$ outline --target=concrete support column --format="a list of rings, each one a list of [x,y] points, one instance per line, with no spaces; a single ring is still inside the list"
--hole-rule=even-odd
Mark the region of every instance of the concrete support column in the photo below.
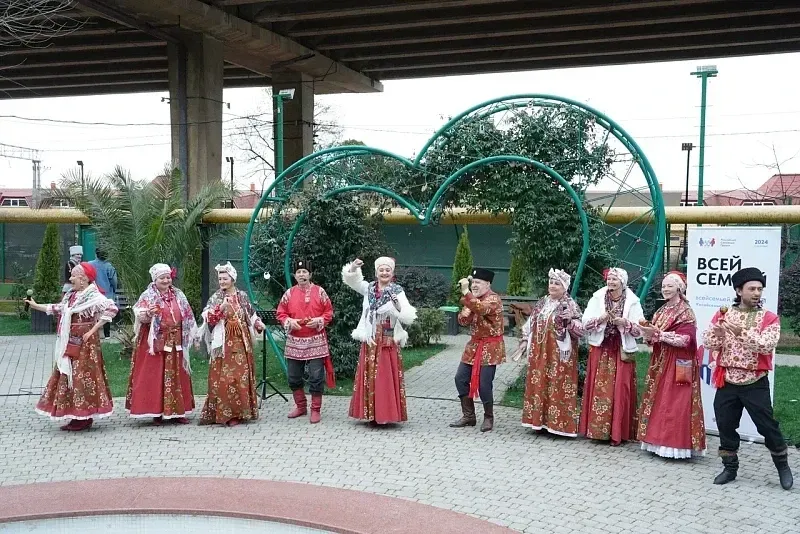
[[[170,44],[168,48],[170,103],[172,130],[172,156],[174,164],[183,171],[186,187],[186,198],[193,198],[206,184],[221,181],[222,149],[223,46],[221,42],[201,34],[185,32],[181,36],[182,44]]]
[[[277,95],[282,89],[294,89],[294,97],[290,100],[283,98],[283,137],[284,169],[304,157],[312,153],[314,148],[313,130],[314,110],[314,89],[313,80],[310,76],[293,72],[285,71],[273,73],[272,95]],[[273,96],[273,112],[276,122],[279,120],[276,108],[276,100]],[[274,134],[277,142],[277,133]]]

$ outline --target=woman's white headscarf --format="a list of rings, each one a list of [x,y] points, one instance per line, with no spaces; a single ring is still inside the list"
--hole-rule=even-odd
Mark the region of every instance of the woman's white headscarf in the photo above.
[[[612,275],[619,279],[623,287],[627,287],[628,281],[628,274],[626,270],[619,268],[614,267],[608,270],[607,276]]]
[[[236,269],[232,266],[230,262],[228,262],[224,265],[216,265],[215,269],[217,273],[227,273],[232,279],[235,282],[237,278],[237,273]]]
[[[171,274],[171,267],[166,264],[162,263],[157,263],[152,266],[149,271],[150,276],[152,281],[155,282],[157,278],[163,275],[167,274]]]
[[[571,280],[571,276],[563,270],[550,268],[549,273],[549,279],[553,279],[557,281],[564,287],[565,291],[568,291],[570,286]]]

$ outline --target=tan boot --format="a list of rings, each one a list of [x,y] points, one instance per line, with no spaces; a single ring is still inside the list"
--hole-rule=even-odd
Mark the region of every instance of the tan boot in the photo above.
[[[484,403],[484,419],[480,429],[481,432],[485,432],[493,430],[493,423],[494,419],[493,412],[493,402]]]
[[[462,417],[450,424],[449,426],[455,428],[460,428],[468,426],[476,426],[476,420],[474,400],[467,396],[460,398],[462,411]]]

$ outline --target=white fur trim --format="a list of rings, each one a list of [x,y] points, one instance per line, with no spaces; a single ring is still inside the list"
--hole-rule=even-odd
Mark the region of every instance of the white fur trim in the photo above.
[[[583,314],[582,321],[585,327],[590,320],[598,318],[605,313],[605,297],[608,287],[603,287],[594,293],[589,302]],[[625,288],[626,295],[625,304],[622,316],[632,323],[636,324],[644,317],[641,305],[639,299],[629,288]],[[603,342],[606,323],[597,324],[597,329],[593,331],[586,331],[586,337],[590,346],[600,346]],[[622,335],[622,345],[623,351],[629,353],[638,351],[638,346],[634,337],[624,331],[623,327],[618,327]]]
[[[351,263],[345,264],[342,269],[342,280],[346,285],[357,292],[362,295],[366,295],[369,283],[364,280],[362,270],[360,267],[351,272],[352,261]]]

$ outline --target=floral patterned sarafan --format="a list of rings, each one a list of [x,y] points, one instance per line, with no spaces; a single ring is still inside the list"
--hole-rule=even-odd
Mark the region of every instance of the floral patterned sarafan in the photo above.
[[[214,327],[220,320],[224,320],[225,341],[220,354],[213,354],[210,363],[208,379],[208,395],[200,416],[200,424],[226,424],[233,420],[242,421],[254,420],[258,418],[258,411],[252,337],[250,331],[250,322],[253,310],[245,292],[237,291],[233,300],[234,317],[223,319],[216,312],[224,300],[224,294],[219,290],[209,300],[206,310],[206,314],[209,326]]]
[[[529,320],[523,329],[523,336],[528,337],[528,370],[526,378],[522,417],[522,425],[538,430],[543,429],[555,434],[571,437],[577,437],[579,416],[577,401],[578,379],[578,341],[583,333],[580,308],[568,295],[556,302],[546,296],[538,301],[533,309]],[[564,340],[568,335],[571,340],[571,349],[567,356],[557,343],[559,339]],[[564,308],[570,312],[571,318],[567,323],[557,317]]]
[[[676,458],[689,458],[694,455],[703,455],[706,449],[706,443],[700,379],[700,362],[697,357],[695,315],[687,302],[682,300],[664,305],[653,315],[653,326],[658,330],[653,338],[645,340],[654,346],[645,383],[645,389],[640,407],[637,439],[642,442],[642,448],[663,457]],[[692,367],[690,384],[679,383],[676,378],[676,368],[678,361]]]
[[[104,366],[99,335],[96,333],[81,344],[79,356],[72,359],[72,386],[70,387],[68,375],[62,374],[56,366],[36,407],[37,413],[58,420],[70,419],[81,420],[110,416],[113,411],[113,403]],[[98,319],[99,313],[91,310],[84,313],[73,314],[69,335],[81,337],[92,328]],[[64,305],[74,306],[77,296],[77,291],[66,294],[62,305],[52,305],[53,313],[59,313]],[[117,310],[111,302],[110,308],[101,313],[113,317]]]

